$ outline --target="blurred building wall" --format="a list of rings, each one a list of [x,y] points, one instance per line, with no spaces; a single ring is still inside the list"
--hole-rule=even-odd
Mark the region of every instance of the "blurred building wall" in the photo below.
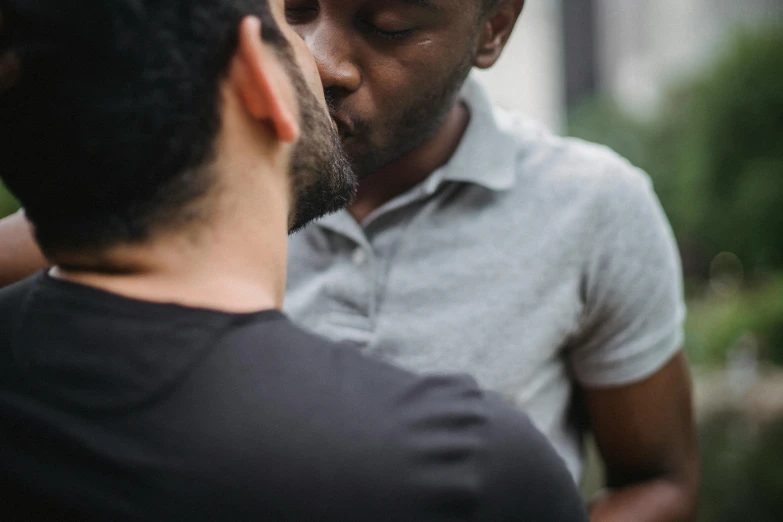
[[[627,110],[642,117],[654,114],[668,86],[677,81],[699,73],[727,44],[727,37],[740,28],[778,19],[783,20],[783,0],[595,0],[596,8],[597,61],[599,70],[599,89],[609,94]]]
[[[493,100],[500,106],[522,112],[554,130],[563,130],[568,105],[575,106],[584,98],[603,93],[616,100],[623,108],[640,117],[654,116],[667,89],[671,84],[699,73],[727,44],[727,37],[740,28],[783,19],[783,0],[589,0],[527,0],[524,11],[503,55],[497,65],[489,71],[478,71],[477,76],[487,86]],[[586,37],[594,39],[589,50],[595,54],[589,61],[584,57]],[[586,71],[581,66],[587,60],[596,71]],[[592,88],[595,92],[587,92],[585,86]]]
[[[494,102],[505,108],[519,111],[539,121],[551,129],[560,129],[565,119],[564,100],[565,80],[564,76],[560,0],[528,0],[515,30],[499,62],[490,71],[477,71],[477,76],[487,87]]]

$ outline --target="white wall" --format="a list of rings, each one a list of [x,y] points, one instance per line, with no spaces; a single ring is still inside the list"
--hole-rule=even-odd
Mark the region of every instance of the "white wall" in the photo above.
[[[740,27],[772,20],[783,21],[783,0],[596,0],[596,24],[600,90],[610,94],[627,110],[642,117],[654,115],[669,85],[700,72],[727,45],[727,37]],[[490,71],[477,71],[477,76],[487,86],[491,96],[498,105],[523,112],[554,130],[562,130],[565,118],[562,12],[561,0],[527,0],[525,8],[509,43],[498,64]]]
[[[648,116],[654,114],[669,84],[699,73],[728,44],[727,37],[744,25],[751,25],[783,17],[783,0],[597,0],[597,24],[601,88],[613,95],[624,108],[640,116]]]
[[[539,121],[553,130],[560,129],[564,121],[564,91],[563,54],[560,0],[528,0],[515,30],[498,64],[489,71],[478,71],[478,77],[487,87],[494,101],[502,107],[520,111]]]

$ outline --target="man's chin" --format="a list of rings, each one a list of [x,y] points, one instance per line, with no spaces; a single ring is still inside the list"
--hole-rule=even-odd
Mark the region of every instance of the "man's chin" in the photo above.
[[[355,135],[351,135],[341,139],[342,148],[351,165],[357,166],[373,156],[370,149],[365,142],[361,141]]]
[[[357,142],[353,142],[343,146],[354,172],[359,180],[363,180],[370,177],[379,172],[395,161],[395,157],[390,158],[382,152],[376,152],[369,148],[364,144]]]

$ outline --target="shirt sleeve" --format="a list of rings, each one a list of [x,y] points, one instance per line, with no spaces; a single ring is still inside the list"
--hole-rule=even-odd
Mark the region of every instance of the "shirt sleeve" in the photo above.
[[[473,379],[440,376],[423,378],[407,395],[395,417],[396,434],[390,438],[401,451],[392,457],[385,469],[393,471],[385,473],[402,478],[396,489],[398,502],[386,510],[397,510],[390,519],[397,520],[471,520],[477,522],[587,522],[586,513],[576,485],[561,458],[526,416],[504,403],[496,394],[481,391]]]
[[[576,485],[564,462],[543,435],[533,425],[527,417],[511,409],[497,399],[488,401],[489,417],[488,444],[489,454],[484,475],[482,507],[476,519],[497,522],[526,521],[549,522],[587,522],[587,514]]]
[[[571,344],[570,361],[576,377],[585,386],[618,386],[640,381],[659,371],[682,347],[685,310],[682,280],[682,267],[673,233],[647,175],[624,162],[617,161],[601,178],[596,192],[594,221],[589,224],[591,254],[583,276],[584,312],[579,333]]]

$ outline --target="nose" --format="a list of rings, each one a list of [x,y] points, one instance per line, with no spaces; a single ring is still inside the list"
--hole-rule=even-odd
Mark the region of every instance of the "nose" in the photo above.
[[[350,39],[338,31],[331,30],[326,23],[321,23],[317,29],[305,37],[305,41],[313,54],[324,88],[327,92],[349,94],[358,90],[362,82],[361,73],[355,61],[355,54],[351,48]]]

